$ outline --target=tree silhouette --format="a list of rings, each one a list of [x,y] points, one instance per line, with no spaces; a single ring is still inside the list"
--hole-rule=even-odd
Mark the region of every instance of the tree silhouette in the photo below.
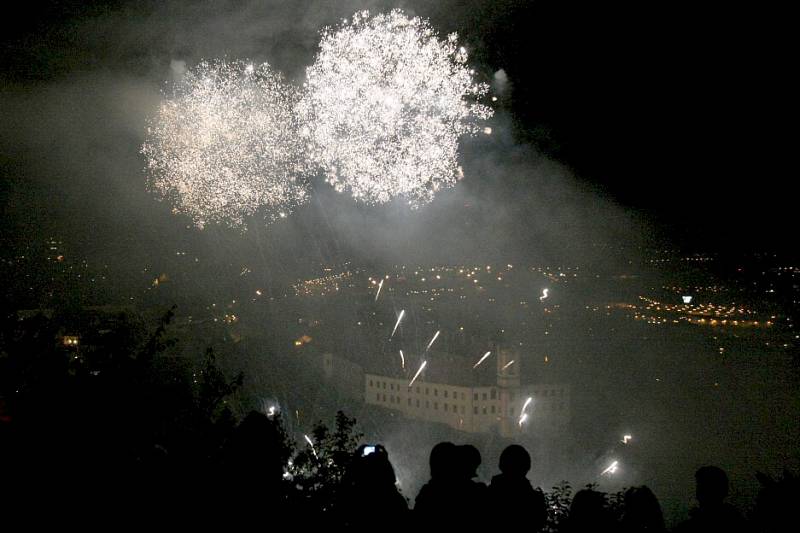
[[[314,513],[325,513],[330,511],[334,496],[341,486],[346,473],[354,457],[354,453],[363,435],[356,430],[356,420],[345,415],[342,411],[337,411],[333,432],[321,421],[314,426],[310,438],[313,444],[308,444],[296,454],[291,470],[294,484],[298,491],[302,506]]]

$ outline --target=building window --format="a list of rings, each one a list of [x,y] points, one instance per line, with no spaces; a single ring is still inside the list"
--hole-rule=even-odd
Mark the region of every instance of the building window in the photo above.
[[[491,408],[491,413],[494,414],[496,413],[496,410],[495,405],[492,405]]]
[[[437,396],[438,398],[438,389],[434,388],[434,396]]]
[[[461,394],[461,399],[464,400],[465,400],[465,394],[463,391]]]
[[[390,383],[390,390],[394,390],[394,384],[392,383]]]
[[[473,412],[476,416],[478,413],[478,407],[476,406],[474,407],[473,408]]]
[[[425,402],[425,408],[428,409],[429,409],[430,405],[429,401],[427,399]]]
[[[386,402],[386,396],[384,393],[382,396],[382,401],[385,402]]]
[[[373,382],[370,378],[369,383],[369,387],[373,387]]]
[[[484,393],[482,394],[482,398],[485,402],[488,398],[487,397],[487,393]]]
[[[385,389],[386,389],[386,382],[382,382],[382,388]]]
[[[490,393],[491,395],[491,399],[494,400],[495,400],[497,396],[497,392],[496,389],[491,389]]]
[[[478,400],[478,393],[474,393],[473,396],[473,400],[476,401]]]
[[[444,398],[448,398],[448,391],[446,390],[445,389],[443,393],[444,397]]]
[[[446,403],[444,403],[443,406],[444,411],[447,412],[448,412],[448,404]]]
[[[376,401],[380,401],[380,393],[376,393]]]
[[[487,410],[486,407],[483,407],[482,410],[482,414],[486,415],[487,414]]]
[[[429,389],[427,386],[425,389],[425,394],[428,395],[429,395]]]
[[[410,397],[407,400],[407,405],[410,406],[412,405],[412,401]]]

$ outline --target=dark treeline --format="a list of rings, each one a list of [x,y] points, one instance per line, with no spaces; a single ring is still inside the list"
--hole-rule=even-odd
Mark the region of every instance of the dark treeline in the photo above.
[[[339,411],[331,427],[321,422],[299,440],[289,435],[280,412],[244,410],[231,401],[246,379],[244,375],[228,376],[220,368],[211,348],[195,360],[168,356],[174,340],[167,334],[175,310],[168,311],[154,326],[134,315],[119,315],[111,326],[105,325],[90,349],[79,351],[69,344],[68,332],[76,329],[80,314],[57,310],[55,317],[40,315],[21,320],[9,313],[0,329],[0,454],[3,474],[0,479],[5,525],[22,519],[29,527],[42,523],[120,527],[134,524],[200,526],[216,524],[254,524],[267,529],[288,526],[399,530],[407,527],[480,529],[491,528],[554,532],[609,531],[667,531],[658,499],[645,485],[606,495],[590,485],[575,491],[566,481],[546,492],[532,486],[526,477],[531,468],[530,454],[520,445],[507,446],[488,485],[474,479],[482,456],[474,446],[441,442],[430,451],[430,479],[416,495],[400,492],[389,452],[379,444],[366,444],[353,419]],[[795,531],[798,523],[791,505],[798,501],[800,480],[788,473],[777,481],[759,474],[762,490],[747,517],[725,502],[729,480],[721,469],[707,465],[696,472],[696,507],[674,531]]]

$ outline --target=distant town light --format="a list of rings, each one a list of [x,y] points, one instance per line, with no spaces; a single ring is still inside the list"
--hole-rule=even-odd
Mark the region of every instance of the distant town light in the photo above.
[[[74,347],[78,345],[79,343],[79,337],[66,335],[67,336],[64,336],[62,341],[64,346]]]
[[[693,298],[694,297],[690,296],[686,295],[688,296],[682,296],[683,303],[686,304],[690,304]]]

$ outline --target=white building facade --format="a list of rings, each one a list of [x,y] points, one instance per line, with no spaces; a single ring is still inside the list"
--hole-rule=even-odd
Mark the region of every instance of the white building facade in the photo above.
[[[440,382],[427,382],[422,375],[410,388],[408,379],[374,374],[364,374],[364,399],[366,403],[397,411],[410,419],[442,423],[458,430],[474,433],[487,433],[496,431],[505,437],[513,437],[527,431],[559,432],[565,428],[569,418],[569,404],[570,394],[568,386],[561,384],[542,384],[520,385],[519,360],[511,364],[510,352],[501,350],[497,355],[497,375],[496,384],[492,386],[461,386]]]

